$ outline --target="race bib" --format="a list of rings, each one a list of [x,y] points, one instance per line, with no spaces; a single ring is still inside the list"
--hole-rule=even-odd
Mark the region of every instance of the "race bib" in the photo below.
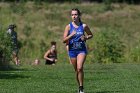
[[[74,42],[72,46],[73,49],[82,49],[82,42]]]

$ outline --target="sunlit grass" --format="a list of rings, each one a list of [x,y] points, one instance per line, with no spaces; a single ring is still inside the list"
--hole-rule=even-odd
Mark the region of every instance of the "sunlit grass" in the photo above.
[[[77,83],[75,79],[74,69],[73,69],[72,65],[71,65],[67,63],[59,63],[54,66],[45,66],[43,62],[42,62],[40,66],[30,66],[28,65],[20,67],[17,69],[9,71],[0,71],[0,89],[1,93],[50,93],[77,93]],[[140,73],[140,65],[138,64],[105,64],[89,64],[85,63],[85,79],[84,83],[85,91],[87,93],[139,93],[140,91],[139,87],[140,87],[139,75]]]

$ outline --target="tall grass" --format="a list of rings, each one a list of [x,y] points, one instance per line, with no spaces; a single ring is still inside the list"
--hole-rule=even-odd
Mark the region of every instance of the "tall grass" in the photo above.
[[[116,4],[111,4],[112,10],[106,10],[104,4],[90,3],[83,3],[79,4],[73,3],[48,3],[36,4],[33,2],[27,2],[25,3],[0,3],[0,21],[3,27],[3,30],[6,30],[8,25],[11,23],[13,23],[17,24],[17,28],[16,30],[18,34],[18,38],[21,42],[22,43],[22,47],[19,54],[22,63],[27,63],[23,61],[26,60],[30,59],[32,60],[37,58],[42,59],[45,52],[50,46],[50,42],[53,41],[57,41],[58,57],[60,62],[66,61],[64,60],[68,58],[66,56],[67,54],[65,50],[65,46],[62,42],[63,32],[66,25],[71,21],[70,18],[69,11],[70,13],[71,8],[75,7],[79,8],[82,12],[82,20],[88,24],[92,31],[95,36],[98,31],[101,31],[101,28],[108,28],[115,33],[119,33],[119,37],[121,40],[126,46],[124,53],[124,56],[126,60],[126,62],[135,62],[134,58],[137,58],[137,63],[139,60],[139,54],[135,50],[140,48],[137,45],[140,39],[139,35],[140,35],[139,29],[140,30],[139,24],[140,24],[139,18],[140,20],[140,7],[136,5]],[[94,41],[94,38],[87,42],[87,43],[92,52],[89,52],[89,56],[87,59],[88,62],[93,62],[93,55],[94,49],[93,45]],[[132,54],[136,56],[134,57],[130,60],[130,58]]]

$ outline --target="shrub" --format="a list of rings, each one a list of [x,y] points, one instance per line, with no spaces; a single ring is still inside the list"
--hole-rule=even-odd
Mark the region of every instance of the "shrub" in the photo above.
[[[140,44],[137,45],[137,46],[132,49],[131,48],[130,57],[129,55],[130,60],[136,62],[140,62]]]
[[[97,62],[104,63],[117,63],[122,62],[123,57],[124,53],[124,47],[125,49],[123,42],[121,42],[119,35],[116,31],[106,28],[104,29],[103,29],[99,32],[97,32],[94,38],[95,42],[94,43],[94,47],[95,49],[93,53],[94,53],[94,55],[95,59],[93,59]]]
[[[9,66],[9,63],[11,59],[12,47],[11,38],[5,33],[7,32],[0,31],[0,68],[4,68]]]

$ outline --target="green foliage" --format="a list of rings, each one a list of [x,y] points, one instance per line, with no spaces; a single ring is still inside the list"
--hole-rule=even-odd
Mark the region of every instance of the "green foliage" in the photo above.
[[[111,10],[111,3],[114,1],[110,0],[104,0],[105,8],[105,10]]]
[[[18,2],[23,3],[30,1],[36,2],[34,3],[37,4],[41,4],[43,2],[51,3],[58,2],[77,2],[75,3],[84,2],[100,2],[100,3],[104,2],[108,2],[108,1],[112,3],[112,2],[115,3],[113,2],[117,3],[115,2],[122,3],[127,3],[132,4],[136,4],[140,3],[140,1],[138,0],[0,0],[0,2],[16,2],[20,3]]]
[[[11,2],[10,7],[13,13],[20,14],[20,15],[24,15],[27,11],[24,7],[24,3],[19,4],[13,3],[12,4]]]
[[[25,25],[24,29],[23,30],[23,34],[27,37],[29,37],[30,36],[32,32],[30,31],[32,30],[30,26],[29,25]]]
[[[39,45],[41,45],[39,47],[41,55],[39,56],[43,57],[46,50],[49,49],[49,48],[43,40],[42,39]]]
[[[130,60],[137,62],[140,62],[140,41],[139,44],[131,50],[130,54],[129,58],[130,56]]]
[[[0,57],[1,55],[0,61],[0,65],[3,66],[8,66],[9,64],[10,59],[11,61],[12,46],[10,35],[9,37],[6,33],[7,32],[1,31],[0,32]]]
[[[110,29],[106,28],[103,29],[99,32],[96,33],[94,39],[95,39],[94,42],[95,40],[94,45],[95,51],[93,52],[94,54],[95,60],[96,62],[105,63],[113,63],[111,62],[115,63],[122,62],[122,60],[124,53],[124,47],[125,49],[123,42],[120,40],[119,35],[120,34],[117,34],[115,30]]]

